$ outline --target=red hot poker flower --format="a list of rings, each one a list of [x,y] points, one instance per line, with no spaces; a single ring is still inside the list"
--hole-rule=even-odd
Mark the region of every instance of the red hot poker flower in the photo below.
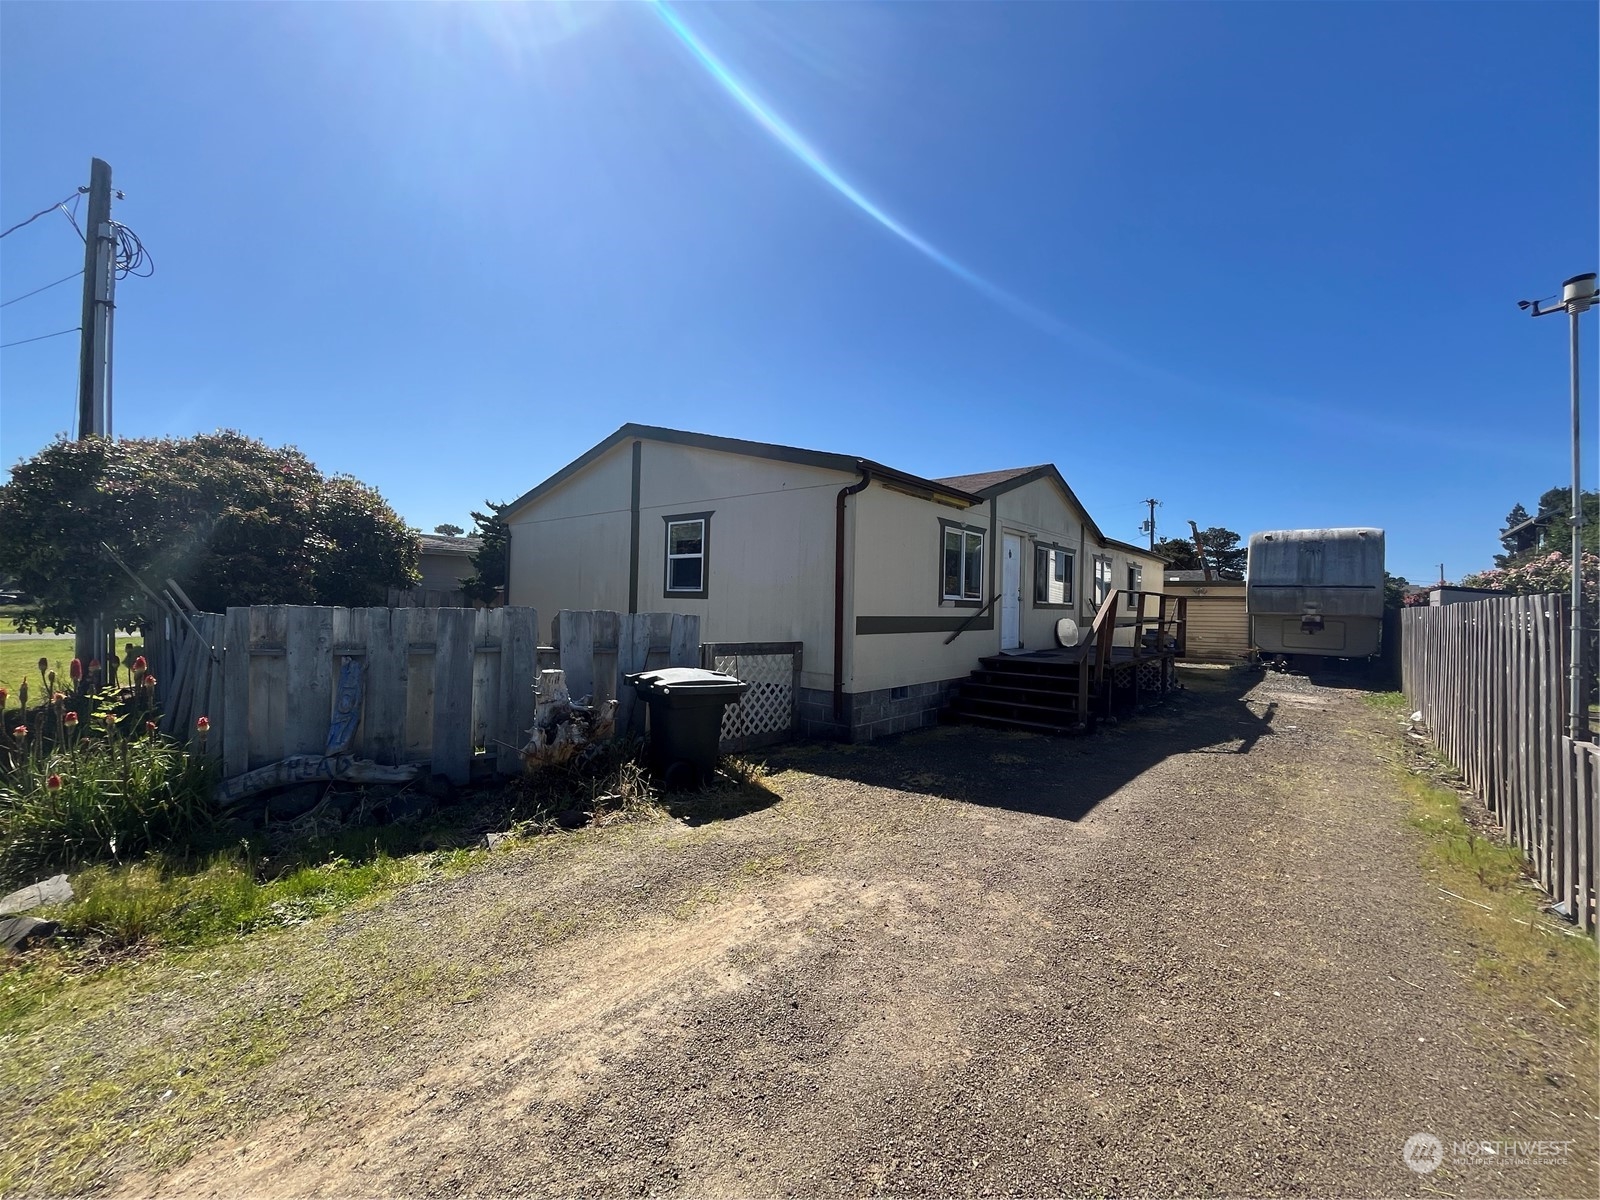
[[[144,656],[140,655],[135,658],[132,669],[136,673],[143,673],[148,669],[148,665]]]
[[[209,731],[210,723],[208,716],[200,716],[196,722],[196,727],[199,732],[203,734]]]
[[[51,774],[47,779],[47,786],[52,792],[60,789],[63,783],[62,777],[58,774]]]
[[[68,711],[63,714],[63,724],[68,727],[76,727],[79,723],[79,718],[76,711]]]
[[[73,658],[70,663],[69,668],[70,677],[74,682],[81,681],[83,674],[83,667],[81,659]]]

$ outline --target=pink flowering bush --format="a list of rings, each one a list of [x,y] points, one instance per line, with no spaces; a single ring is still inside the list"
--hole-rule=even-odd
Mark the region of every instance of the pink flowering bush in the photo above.
[[[1514,566],[1498,568],[1462,577],[1461,586],[1487,589],[1515,595],[1569,594],[1572,580],[1569,556],[1558,550]],[[1585,603],[1593,606],[1600,597],[1600,556],[1586,552],[1582,556],[1581,573]]]

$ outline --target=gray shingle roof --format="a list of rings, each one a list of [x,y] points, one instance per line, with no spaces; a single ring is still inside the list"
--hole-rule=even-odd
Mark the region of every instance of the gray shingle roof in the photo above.
[[[472,554],[477,552],[481,545],[481,538],[476,536],[461,536],[457,537],[432,534],[418,534],[418,541],[422,553],[461,554]]]
[[[1037,464],[1037,465],[998,470],[951,477],[938,478],[937,482],[952,486],[968,492],[978,493],[1026,474],[1040,470],[1049,464]]]

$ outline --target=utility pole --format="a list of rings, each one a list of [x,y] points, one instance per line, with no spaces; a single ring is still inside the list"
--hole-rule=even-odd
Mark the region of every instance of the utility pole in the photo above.
[[[111,436],[109,400],[109,341],[115,282],[115,254],[111,226],[112,173],[109,164],[97,158],[92,159],[86,222],[78,401],[78,439]],[[102,614],[85,612],[74,617],[75,655],[86,667],[93,660],[108,661],[108,635]],[[111,671],[107,668],[101,682],[109,681]]]
[[[110,435],[109,386],[109,335],[115,283],[115,257],[111,226],[112,173],[109,164],[97,158],[92,160],[87,212],[80,352],[78,438]]]
[[[1149,547],[1153,552],[1156,542],[1156,529],[1155,508],[1161,504],[1160,500],[1153,498],[1148,498],[1140,502],[1149,506],[1149,518],[1142,526],[1143,530],[1148,533],[1149,541]]]
[[[1580,421],[1579,316],[1590,309],[1597,298],[1595,272],[1589,272],[1564,280],[1561,302],[1545,308],[1540,301],[1519,301],[1519,307],[1537,317],[1564,311],[1568,314],[1570,326],[1571,485],[1571,574],[1569,735],[1574,741],[1589,740],[1588,706],[1591,667],[1586,627],[1582,586],[1582,535],[1584,520],[1581,484]]]

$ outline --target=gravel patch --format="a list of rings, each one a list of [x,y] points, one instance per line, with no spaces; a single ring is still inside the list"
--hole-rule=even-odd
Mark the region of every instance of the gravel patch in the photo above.
[[[1594,1195],[1597,1189],[1593,1085],[1529,1070],[1529,1040],[1470,979],[1469,948],[1419,866],[1414,832],[1380,751],[1391,720],[1365,709],[1356,692],[1292,676],[1194,672],[1188,691],[1163,709],[1078,740],[961,729],[930,730],[871,747],[804,746],[773,756],[770,807],[693,827],[674,820],[580,836],[558,851],[519,850],[489,870],[408,892],[387,906],[331,920],[282,942],[282,955],[337,954],[341,940],[380,941],[465,983],[382,1013],[350,1005],[260,1073],[241,1100],[249,1126],[166,1176],[122,1176],[115,1190],[144,1195],[604,1194],[799,1195],[865,1194]],[[1572,1153],[1540,1167],[1447,1163],[1430,1176],[1406,1168],[1401,1147],[1417,1131],[1451,1142],[1513,1138],[1574,1141]],[[1592,1039],[1573,1074],[1594,1079]]]

